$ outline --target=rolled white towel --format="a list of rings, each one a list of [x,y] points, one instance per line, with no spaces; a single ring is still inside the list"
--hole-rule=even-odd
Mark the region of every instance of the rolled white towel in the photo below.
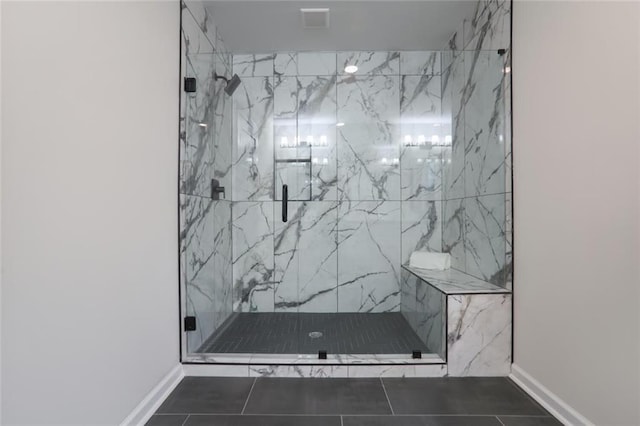
[[[409,265],[417,268],[435,270],[445,270],[450,268],[451,260],[449,253],[441,253],[422,251],[415,251],[410,256]]]

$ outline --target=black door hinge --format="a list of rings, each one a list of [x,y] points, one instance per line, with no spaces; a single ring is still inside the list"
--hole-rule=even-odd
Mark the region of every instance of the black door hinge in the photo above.
[[[196,329],[196,317],[194,316],[188,316],[184,318],[184,330],[187,331],[195,331]]]
[[[196,92],[196,78],[190,77],[185,77],[184,80],[184,91],[188,93]]]

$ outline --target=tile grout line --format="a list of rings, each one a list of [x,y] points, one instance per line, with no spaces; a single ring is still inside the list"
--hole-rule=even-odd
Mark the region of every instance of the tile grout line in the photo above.
[[[379,378],[379,379],[384,393],[390,408],[392,416],[393,415],[395,415],[394,411],[387,393],[382,377]]]
[[[502,426],[505,426],[503,422],[502,422],[498,416],[495,416],[495,417]]]
[[[188,420],[190,418],[191,414],[187,414],[186,418],[185,419],[181,425],[182,426],[184,426]]]
[[[253,382],[251,387],[244,405],[242,410],[240,414],[243,415],[247,406],[251,395],[254,387],[257,380],[257,377],[256,377]]]

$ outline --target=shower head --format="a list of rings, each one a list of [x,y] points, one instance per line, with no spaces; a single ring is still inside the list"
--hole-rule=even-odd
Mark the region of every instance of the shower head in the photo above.
[[[227,79],[226,77],[215,74],[214,75],[215,80],[216,80],[220,79],[225,80],[226,84],[225,91],[227,95],[232,96],[235,91],[238,87],[240,85],[241,81],[240,77],[236,74],[235,73],[231,79]]]
[[[240,85],[241,81],[240,77],[236,74],[235,73],[231,79],[227,81],[227,84],[224,90],[228,94],[226,95],[232,96],[235,91],[238,87]]]

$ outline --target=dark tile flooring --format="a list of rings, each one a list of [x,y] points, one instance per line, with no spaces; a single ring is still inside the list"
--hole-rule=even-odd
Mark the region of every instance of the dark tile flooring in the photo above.
[[[148,426],[390,426],[547,426],[562,425],[512,382],[506,378],[446,378],[386,379],[224,378],[186,377],[178,386],[148,422]]]
[[[221,332],[215,335],[200,348],[198,352],[211,353],[244,353],[313,354],[325,349],[329,354],[411,354],[413,350],[419,350],[426,354],[430,352],[400,312],[392,313],[239,313],[230,318],[229,322],[221,327]],[[311,338],[309,333],[320,331],[323,337]]]

